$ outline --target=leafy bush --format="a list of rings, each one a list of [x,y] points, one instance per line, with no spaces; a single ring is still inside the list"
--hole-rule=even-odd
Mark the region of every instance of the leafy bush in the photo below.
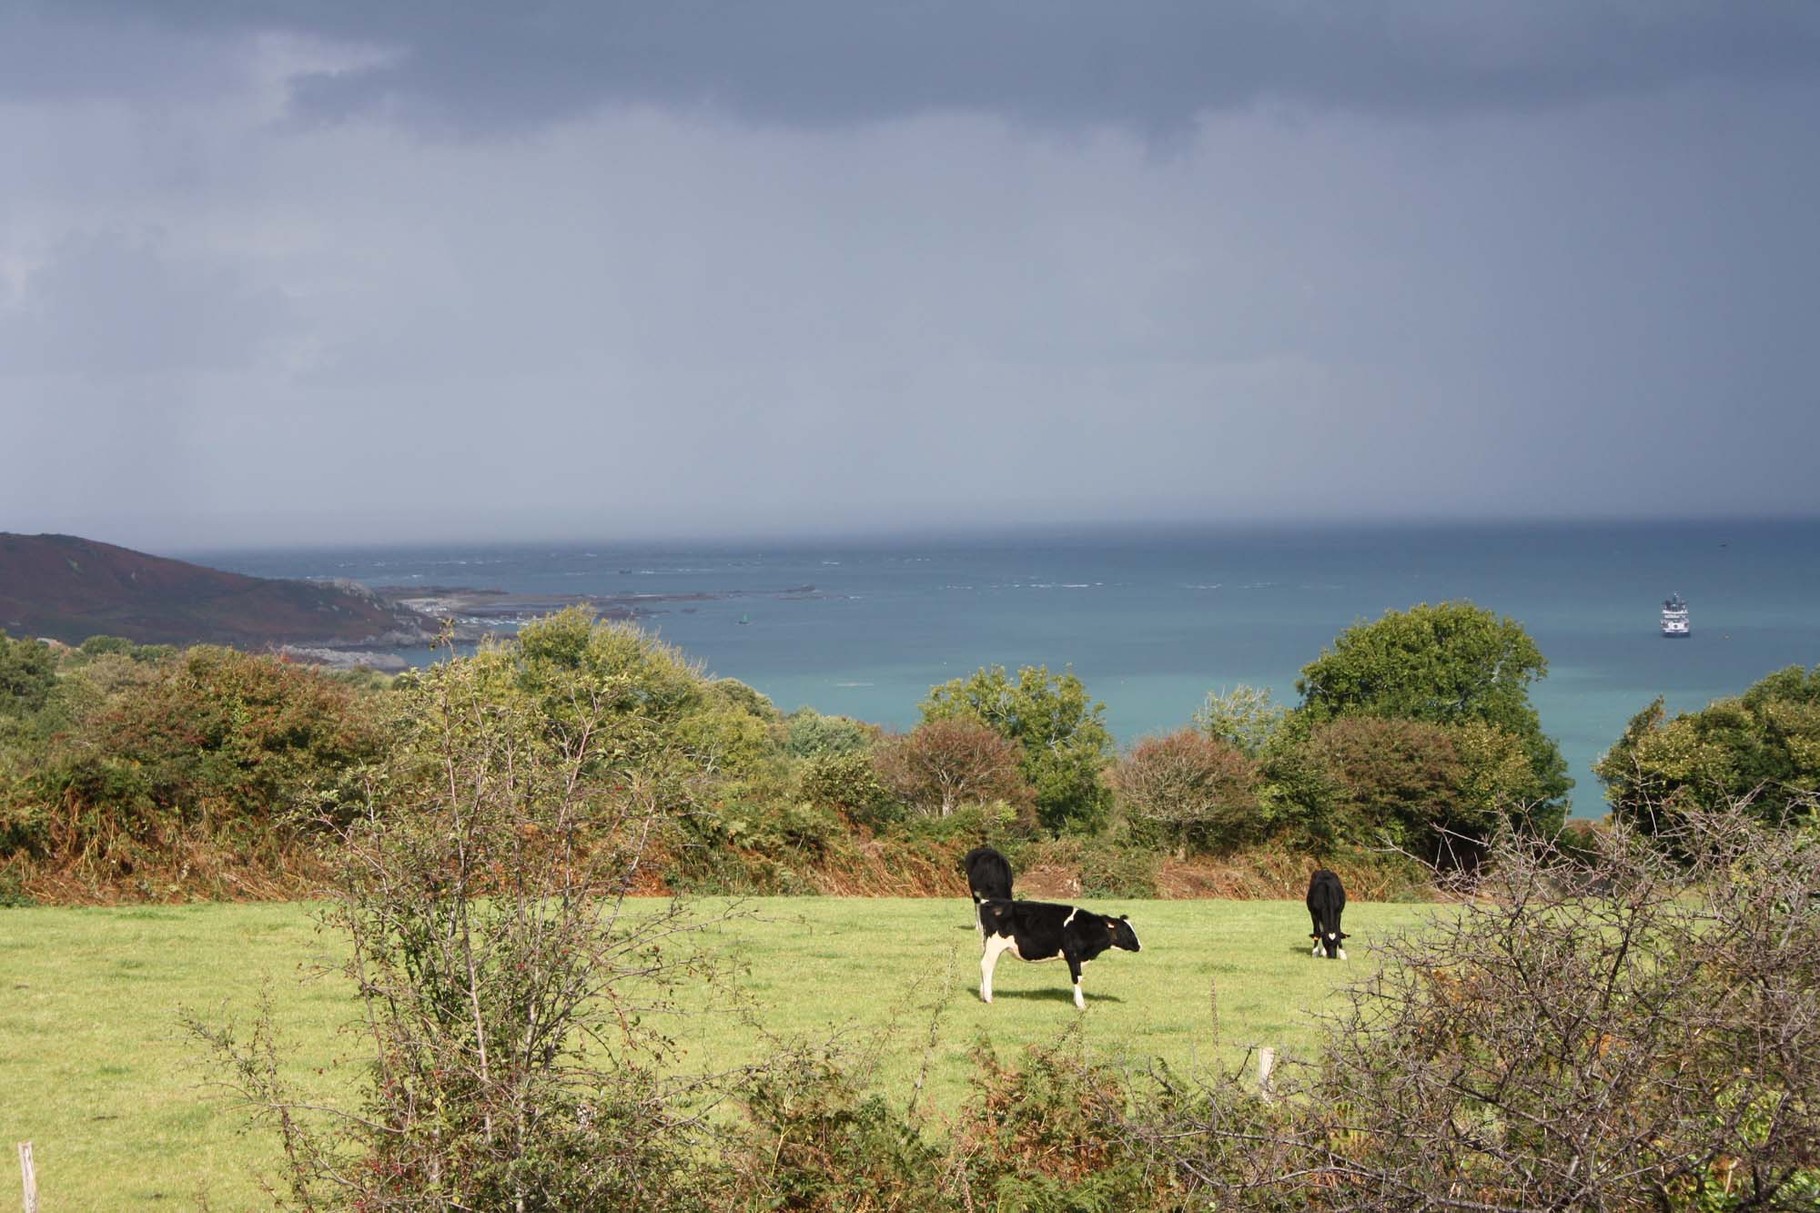
[[[1467,794],[1468,768],[1459,756],[1453,733],[1445,727],[1416,720],[1344,717],[1314,728],[1305,749],[1324,770],[1335,793],[1324,821],[1310,831],[1352,844],[1385,841],[1431,863],[1458,866],[1455,848],[1463,841],[1486,840],[1495,823],[1467,814],[1474,806]]]
[[[664,800],[676,760],[651,722],[685,709],[694,696],[680,670],[634,632],[560,617],[516,645],[486,648],[402,680],[401,736],[356,816],[330,819],[333,896],[322,918],[351,945],[346,973],[362,1005],[358,1028],[370,1056],[358,1112],[325,1110],[300,1100],[285,1081],[267,1018],[246,1038],[191,1018],[191,1029],[217,1049],[234,1086],[274,1128],[284,1149],[283,1207],[301,1210],[582,1209],[701,1209],[712,1179],[699,1167],[699,1121],[684,1108],[692,1080],[676,1077],[672,1043],[643,1022],[677,981],[703,977],[703,964],[683,943],[695,923],[682,905],[631,915],[625,902],[675,807]]]
[[[0,629],[0,715],[28,715],[36,712],[44,706],[56,681],[56,661],[47,646],[31,638],[11,639]]]
[[[1014,682],[1002,667],[981,668],[971,676],[934,687],[920,706],[923,722],[971,720],[985,725],[1020,748],[1022,773],[1034,790],[1038,820],[1051,832],[1091,833],[1103,826],[1110,804],[1110,794],[1100,777],[1113,756],[1113,740],[1103,721],[1104,705],[1089,698],[1079,678],[1070,671],[1053,677],[1044,666],[1021,667]]]
[[[120,859],[157,850],[177,831],[195,828],[205,835],[242,838],[256,844],[351,796],[353,772],[382,753],[387,735],[374,701],[317,672],[270,657],[199,645],[145,667],[110,654],[68,679],[70,726],[47,746],[24,778],[24,794],[41,807],[29,846],[39,854],[72,857],[91,852]]]
[[[1290,710],[1275,703],[1269,689],[1240,685],[1224,693],[1208,692],[1202,707],[1194,714],[1194,726],[1211,738],[1228,742],[1249,758],[1258,758],[1288,720]]]
[[[904,806],[880,781],[870,758],[863,752],[820,753],[805,763],[800,780],[800,797],[815,806],[844,813],[856,822],[873,828],[903,819]]]
[[[1564,855],[1543,841],[1508,835],[1489,859],[1477,895],[1421,933],[1383,942],[1386,965],[1353,991],[1317,1063],[1281,1071],[1273,1111],[1236,1119],[1141,1109],[1131,1130],[1172,1162],[1183,1187],[1220,1207],[1350,1209],[1811,1209],[1820,1181],[1820,918],[1820,837],[1767,831],[1735,811],[1690,818],[1677,844],[1688,866],[1671,862],[1652,842],[1624,829],[1591,833],[1579,842],[1594,854]],[[1261,1176],[1247,1160],[1269,1160]]]
[[[803,707],[785,717],[786,749],[790,757],[802,759],[863,753],[870,748],[877,733],[877,727],[845,716],[824,715],[809,707]]]
[[[1253,789],[1253,764],[1236,746],[1189,728],[1142,740],[1113,768],[1110,779],[1119,807],[1131,818],[1157,826],[1164,841],[1178,851],[1230,849],[1261,835],[1263,823]]]
[[[1004,1066],[984,1044],[975,1050],[975,1096],[962,1113],[956,1132],[956,1151],[968,1161],[964,1174],[967,1192],[995,1207],[1056,1213],[1083,1213],[1160,1208],[1169,1188],[1169,1175],[1149,1168],[1132,1135],[1121,1131],[1129,1106],[1129,1090],[1119,1074],[1107,1066],[1086,1061],[1084,1039],[1076,1023],[1051,1045],[1028,1048],[1019,1067]]]
[[[863,1071],[827,1050],[797,1042],[780,1049],[767,1064],[754,1070],[736,1093],[744,1121],[730,1137],[725,1154],[733,1180],[724,1207],[840,1213],[859,1207],[906,1210],[955,1208],[941,1193],[942,1150],[924,1139],[917,1127],[880,1093],[863,1089]]]
[[[880,781],[904,803],[923,813],[946,817],[967,803],[1001,802],[1018,806],[1025,815],[1034,814],[1037,794],[1023,773],[1020,747],[976,719],[960,717],[926,721],[907,734],[887,738],[875,748],[873,760]]]
[[[1573,783],[1556,743],[1541,732],[1539,718],[1528,697],[1529,684],[1547,675],[1547,662],[1520,624],[1467,602],[1457,601],[1388,612],[1378,620],[1348,628],[1314,661],[1304,667],[1296,685],[1304,700],[1296,712],[1313,725],[1345,717],[1377,717],[1456,727],[1473,721],[1494,727],[1517,739],[1528,762],[1528,777],[1510,800],[1521,812],[1515,825],[1539,834],[1552,833],[1563,821],[1566,795]]]
[[[1753,817],[1778,827],[1809,819],[1820,788],[1820,665],[1809,671],[1795,665],[1765,677],[1737,698],[1718,700],[1704,709],[1667,720],[1660,697],[1630,721],[1622,737],[1595,767],[1615,817],[1649,833],[1674,834],[1688,810],[1711,812],[1736,802],[1746,802]]]
[[[1111,839],[1098,837],[1084,841],[1080,851],[1081,894],[1086,898],[1149,899],[1157,896],[1157,877],[1161,859],[1156,853],[1134,846],[1121,846]]]

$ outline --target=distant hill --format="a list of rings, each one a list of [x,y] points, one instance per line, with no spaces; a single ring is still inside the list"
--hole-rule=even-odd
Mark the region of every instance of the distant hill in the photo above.
[[[439,621],[382,599],[357,584],[266,579],[230,573],[67,535],[25,535],[0,532],[0,628],[12,636],[50,638],[74,645],[93,635],[114,635],[142,643],[213,643],[248,648],[288,645],[347,646],[408,644],[435,636]]]

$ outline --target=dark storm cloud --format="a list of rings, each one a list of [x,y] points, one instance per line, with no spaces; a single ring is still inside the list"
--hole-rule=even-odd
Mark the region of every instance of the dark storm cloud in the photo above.
[[[437,0],[66,0],[22,9],[47,39],[100,27],[111,31],[70,78],[0,53],[0,67],[18,71],[0,89],[16,91],[124,87],[146,71],[118,71],[116,46],[127,28],[168,43],[282,31],[382,49],[386,62],[303,78],[294,93],[301,116],[331,119],[372,112],[473,130],[511,129],[574,116],[608,103],[711,110],[763,121],[814,126],[893,118],[953,108],[997,113],[1041,125],[1122,124],[1145,130],[1178,130],[1205,112],[1276,101],[1386,112],[1461,111],[1560,104],[1708,78],[1766,81],[1813,74],[1820,65],[1820,7],[1805,0],[1740,4],[1574,0],[1498,5],[1441,0],[1359,4],[1255,0],[1132,3],[951,0],[882,4],[829,0],[741,3]]]
[[[1820,4],[1343,3],[759,5],[93,0],[0,1],[0,432],[43,457],[0,475],[0,529],[70,530],[137,546],[695,533],[1152,518],[1632,516],[1814,512],[1811,284],[1820,277],[1810,201],[1820,189]]]

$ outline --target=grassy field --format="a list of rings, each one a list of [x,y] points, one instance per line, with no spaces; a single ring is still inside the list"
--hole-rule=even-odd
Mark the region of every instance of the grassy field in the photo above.
[[[291,904],[0,910],[0,1141],[33,1141],[43,1211],[196,1207],[201,1194],[215,1210],[267,1207],[253,1176],[273,1158],[266,1137],[242,1133],[242,1115],[208,1087],[213,1073],[180,1026],[179,1007],[213,1021],[250,1018],[269,985],[282,1038],[293,1049],[295,1075],[320,1091],[352,1081],[358,1041],[336,1031],[354,1011],[350,990],[335,971],[341,940],[316,931],[309,907]],[[957,1106],[966,1091],[968,1050],[984,1038],[1005,1057],[1076,1022],[1065,965],[1000,961],[992,1006],[978,1002],[978,942],[963,901],[802,899],[743,902],[746,915],[708,929],[702,939],[737,965],[734,989],[770,1035],[842,1038],[879,1056],[878,1083],[901,1101],[927,1066],[926,1105],[938,1115]],[[1357,903],[1346,911],[1352,961],[1328,964],[1308,957],[1306,910],[1292,902],[1169,901],[1095,904],[1097,911],[1130,914],[1144,946],[1141,953],[1110,952],[1085,968],[1084,1044],[1097,1057],[1110,1060],[1162,1057],[1179,1068],[1239,1064],[1247,1047],[1266,1044],[1290,1054],[1311,1052],[1320,1037],[1315,1012],[1334,1005],[1334,989],[1371,970],[1371,940],[1420,923],[1433,907]],[[763,1056],[769,1047],[755,1026],[704,999],[673,1025],[691,1066],[718,1068]],[[1216,987],[1219,1024],[1215,1033],[1210,994]]]

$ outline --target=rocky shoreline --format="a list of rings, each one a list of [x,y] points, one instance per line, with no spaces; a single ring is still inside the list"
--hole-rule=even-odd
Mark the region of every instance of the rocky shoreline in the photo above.
[[[336,669],[366,668],[398,673],[410,665],[399,650],[429,645],[445,638],[457,644],[474,644],[490,636],[511,632],[526,622],[578,605],[588,607],[598,618],[634,622],[678,610],[689,614],[701,603],[753,597],[799,600],[821,596],[813,584],[804,584],[773,591],[702,591],[683,593],[631,593],[604,595],[519,593],[505,590],[449,586],[383,586],[358,588],[394,611],[423,619],[422,630],[413,634],[399,633],[354,644],[299,643],[283,645],[280,651],[293,660]]]
[[[700,591],[683,593],[537,594],[461,586],[371,586],[345,578],[274,579],[232,573],[69,535],[25,535],[0,532],[0,631],[73,646],[97,635],[118,636],[141,644],[216,644],[281,654],[294,661],[343,669],[402,670],[412,663],[403,654],[448,640],[465,646],[514,629],[526,622],[579,604],[604,619],[635,621],[673,611],[691,612],[704,603],[742,598],[801,599],[821,596],[812,584],[769,590]]]

